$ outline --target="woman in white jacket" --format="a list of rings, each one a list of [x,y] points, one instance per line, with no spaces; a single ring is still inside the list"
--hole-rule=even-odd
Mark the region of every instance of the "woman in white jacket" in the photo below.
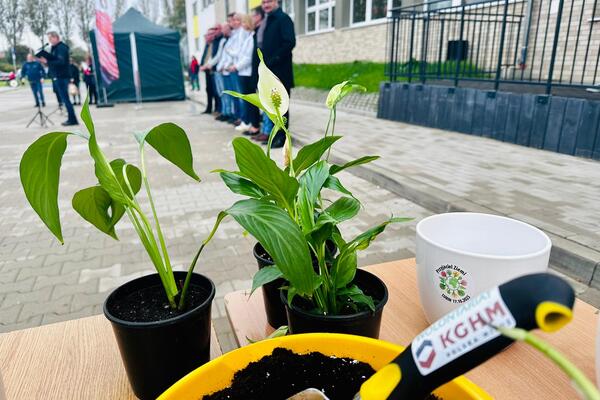
[[[252,85],[252,81],[251,77],[252,71],[252,62],[253,52],[255,51],[254,30],[254,25],[250,15],[242,15],[242,27],[247,33],[241,45],[237,56],[232,67],[232,70],[237,71],[240,79],[242,94],[248,94],[253,93],[257,90]],[[243,131],[247,130],[251,127],[247,104],[242,102],[241,118],[242,122],[235,130]]]

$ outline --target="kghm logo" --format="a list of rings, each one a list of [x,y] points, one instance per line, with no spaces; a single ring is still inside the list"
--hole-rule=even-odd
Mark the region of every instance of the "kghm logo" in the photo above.
[[[455,265],[444,265],[436,270],[439,278],[439,287],[442,291],[442,297],[446,300],[455,303],[463,303],[470,299],[470,297],[467,293],[468,282],[466,278],[467,273],[457,266]]]
[[[427,339],[421,343],[416,352],[417,361],[421,367],[426,369],[430,368],[436,356],[436,352],[431,340]]]

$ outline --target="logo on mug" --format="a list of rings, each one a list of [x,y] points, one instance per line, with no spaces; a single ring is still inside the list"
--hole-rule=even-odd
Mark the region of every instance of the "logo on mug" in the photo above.
[[[439,280],[439,287],[441,291],[441,297],[450,302],[458,304],[468,301],[470,297],[468,294],[468,281],[466,277],[469,274],[456,265],[446,264],[448,265],[443,265],[436,270]]]

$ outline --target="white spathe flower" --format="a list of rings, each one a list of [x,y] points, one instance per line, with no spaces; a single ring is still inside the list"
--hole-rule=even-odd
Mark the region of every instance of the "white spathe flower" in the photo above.
[[[258,50],[259,57],[261,61],[258,68],[258,73],[259,77],[258,84],[258,93],[260,101],[266,111],[277,116],[277,110],[282,117],[289,110],[289,96],[284,86],[274,73],[265,65],[261,52]]]

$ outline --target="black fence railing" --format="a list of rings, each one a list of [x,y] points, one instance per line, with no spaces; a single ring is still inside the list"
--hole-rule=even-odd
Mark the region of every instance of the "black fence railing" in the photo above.
[[[423,82],[428,81],[443,81],[457,86],[462,81],[486,81],[496,90],[503,84],[526,84],[540,86],[549,95],[554,87],[593,87],[600,83],[598,71],[600,56],[600,12],[597,8],[598,0],[509,0],[455,3],[456,0],[439,0],[392,9],[388,24],[387,63],[386,73],[391,81]]]

